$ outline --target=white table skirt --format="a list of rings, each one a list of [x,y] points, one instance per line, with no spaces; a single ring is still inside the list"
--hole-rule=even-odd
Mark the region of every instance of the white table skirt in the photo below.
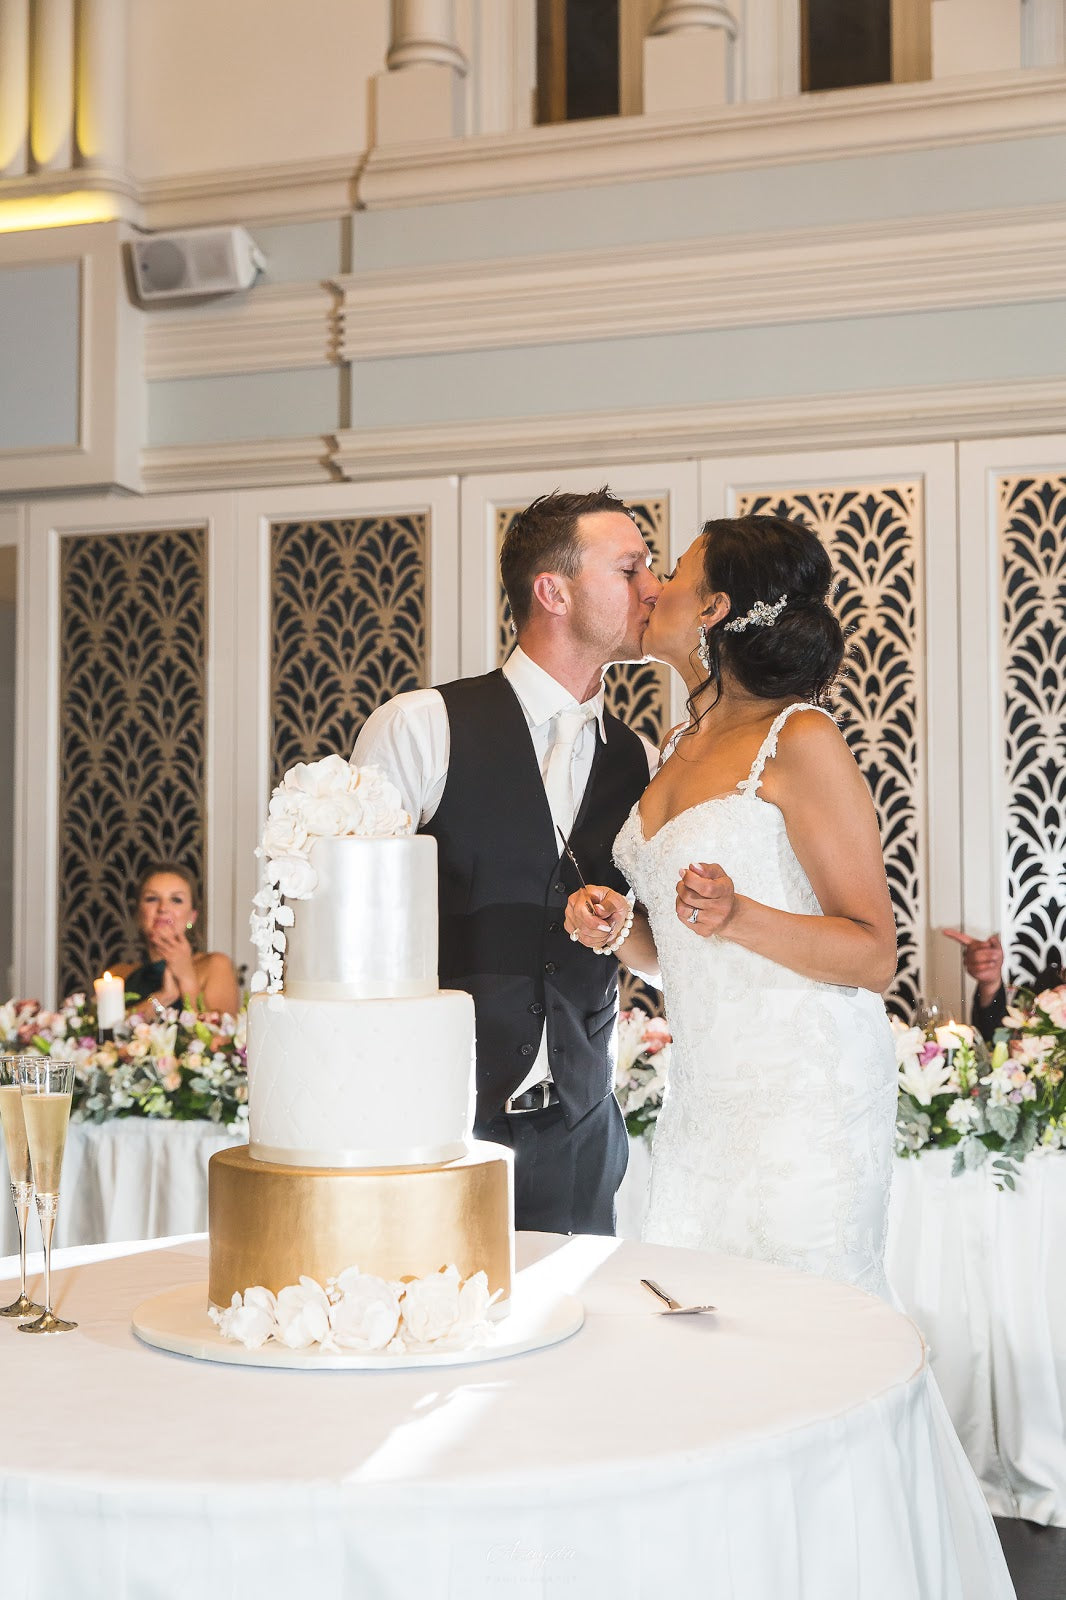
[[[223,1129],[208,1121],[170,1122],[160,1119],[128,1118],[96,1124],[76,1123],[70,1125],[61,1181],[61,1197],[55,1232],[56,1245],[75,1245],[152,1239],[203,1232],[207,1226],[207,1165],[212,1153],[246,1139],[246,1133]],[[0,1153],[0,1256],[18,1250],[17,1223],[8,1195],[7,1162]],[[40,1242],[36,1218],[30,1215],[29,1248]]]
[[[891,1284],[929,1343],[932,1367],[957,1430],[994,1513],[1066,1527],[1066,1156],[1056,1153],[1030,1158],[1022,1165],[1016,1192],[996,1192],[988,1168],[951,1178],[951,1151],[934,1151],[914,1160],[896,1161],[886,1263]]]
[[[995,1191],[988,1168],[951,1178],[951,1151],[932,1151],[916,1159],[895,1161],[886,1257],[888,1277],[896,1294],[927,1340],[933,1370],[954,1425],[994,1514],[1066,1527],[1066,1155],[1032,1157],[1022,1166],[1016,1193]],[[619,1234],[638,1239],[645,1209],[651,1150],[645,1140],[631,1140],[629,1169],[618,1200]]]
[[[755,1262],[616,1241],[520,1235],[518,1265],[534,1282],[582,1295],[585,1327],[564,1345],[489,1365],[389,1373],[274,1372],[199,1363],[142,1347],[129,1330],[130,1315],[143,1297],[206,1277],[204,1244],[119,1253],[115,1247],[67,1252],[70,1268],[57,1277],[59,1310],[80,1322],[76,1333],[44,1341],[0,1325],[4,1379],[4,1447],[0,1467],[0,1562],[5,1600],[143,1600],[210,1594],[214,1600],[273,1600],[311,1593],[422,1600],[516,1596],[622,1600],[672,1593],[754,1600],[1008,1600],[1013,1595],[993,1526],[928,1377],[921,1341],[911,1322],[860,1291]],[[719,1316],[699,1319],[662,1318],[637,1280],[654,1275],[684,1299],[717,1301]]]

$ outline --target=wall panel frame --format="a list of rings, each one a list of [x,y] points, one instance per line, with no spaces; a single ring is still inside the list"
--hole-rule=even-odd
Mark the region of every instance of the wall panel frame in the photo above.
[[[885,713],[890,697],[882,675],[880,705],[872,707],[865,747],[875,757],[886,714],[894,718],[893,738],[909,748],[895,752],[896,770],[881,787],[882,830],[900,930],[901,965],[892,1004],[902,1014],[911,1010],[919,991],[960,1013],[964,1000],[959,948],[940,936],[943,927],[957,925],[962,906],[959,774],[959,632],[955,448],[948,444],[741,458],[702,462],[700,473],[700,517],[727,516],[754,503],[761,510],[783,500],[811,520],[804,507],[816,506],[815,515],[852,517],[850,570],[837,560],[843,579],[841,598],[850,598],[870,627],[877,615],[876,583],[906,590],[905,601],[916,618],[917,636],[897,651],[896,668],[903,662],[911,678],[909,710]],[[901,578],[898,549],[878,548],[879,528],[891,525],[897,534],[909,503],[917,531],[909,556],[910,574]],[[861,718],[852,715],[852,738],[864,745]],[[918,771],[907,771],[912,752]],[[900,637],[908,624],[900,614]],[[863,649],[860,628],[855,649]],[[883,806],[891,793],[891,813]]]

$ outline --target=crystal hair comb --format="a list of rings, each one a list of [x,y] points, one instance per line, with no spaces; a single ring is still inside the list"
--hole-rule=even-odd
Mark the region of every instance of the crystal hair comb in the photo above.
[[[746,614],[723,625],[723,631],[732,632],[744,631],[748,626],[773,626],[787,602],[787,596],[783,593],[773,605],[763,601],[757,601]]]

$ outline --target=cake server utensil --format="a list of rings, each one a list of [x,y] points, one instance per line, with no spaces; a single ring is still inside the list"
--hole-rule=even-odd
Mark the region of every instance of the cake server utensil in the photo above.
[[[700,1305],[684,1306],[670,1295],[658,1284],[652,1280],[643,1277],[639,1282],[661,1301],[665,1303],[667,1310],[660,1314],[694,1315],[715,1312],[717,1308],[712,1305]]]

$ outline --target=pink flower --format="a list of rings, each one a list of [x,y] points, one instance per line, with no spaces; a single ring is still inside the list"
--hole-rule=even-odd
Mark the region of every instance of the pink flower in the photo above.
[[[1066,986],[1047,990],[1036,996],[1036,1005],[1049,1019],[1055,1027],[1066,1029]]]
[[[945,1053],[942,1047],[934,1041],[928,1041],[922,1048],[919,1054],[918,1059],[921,1066],[927,1066]]]

